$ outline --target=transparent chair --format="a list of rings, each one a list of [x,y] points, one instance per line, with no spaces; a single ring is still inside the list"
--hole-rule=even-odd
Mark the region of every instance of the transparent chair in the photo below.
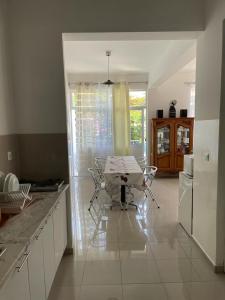
[[[105,166],[106,162],[106,159],[102,157],[95,157],[95,163],[96,167],[102,171],[103,173],[104,171]]]
[[[144,173],[145,167],[147,164],[147,159],[145,157],[141,157],[136,159],[137,161],[137,162],[141,168]]]
[[[101,177],[101,180],[104,181],[104,177],[103,173],[105,168],[106,160],[105,158],[101,157],[96,157],[95,160],[95,164],[96,168],[98,171]]]
[[[154,179],[157,172],[157,167],[155,166],[145,166],[144,171],[145,185],[146,189],[150,196],[153,202],[155,202],[158,208],[160,208],[160,207],[151,189],[152,183]],[[147,198],[147,194],[145,192],[145,194]]]
[[[96,168],[95,169],[91,168],[89,168],[88,171],[90,174],[93,180],[94,184],[94,188],[95,188],[94,192],[90,201],[90,205],[88,209],[90,212],[91,207],[92,207],[95,200],[97,200],[99,195],[101,191],[105,191],[105,183],[102,178],[100,170]]]

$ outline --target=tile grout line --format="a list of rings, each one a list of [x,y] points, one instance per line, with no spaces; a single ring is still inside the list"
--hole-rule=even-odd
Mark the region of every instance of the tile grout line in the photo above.
[[[122,299],[123,300],[125,300],[124,288],[122,274],[122,266],[121,253],[120,244],[119,233],[118,235],[118,240],[119,256],[120,267],[121,283]]]

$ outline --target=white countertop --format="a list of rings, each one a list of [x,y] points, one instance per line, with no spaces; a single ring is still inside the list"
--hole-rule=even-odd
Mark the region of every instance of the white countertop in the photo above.
[[[0,263],[0,288],[5,281],[18,260],[22,254],[33,240],[37,232],[42,224],[46,219],[51,212],[58,200],[61,194],[68,189],[69,185],[64,185],[60,191],[56,192],[32,193],[32,196],[35,202],[19,214],[13,217],[7,221],[5,225],[0,228],[0,247],[7,248],[6,252],[1,256]]]

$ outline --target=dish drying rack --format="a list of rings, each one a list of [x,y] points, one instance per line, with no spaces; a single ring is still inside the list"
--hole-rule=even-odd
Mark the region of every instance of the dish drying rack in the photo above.
[[[20,184],[19,187],[19,191],[15,191],[7,193],[3,192],[0,192],[0,205],[1,213],[4,214],[17,214],[19,213],[32,202],[32,197],[28,195],[31,187],[31,184]]]

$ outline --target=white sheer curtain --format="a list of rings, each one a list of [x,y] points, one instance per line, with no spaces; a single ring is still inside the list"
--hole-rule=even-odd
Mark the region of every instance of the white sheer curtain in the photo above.
[[[73,176],[83,176],[87,174],[88,167],[93,166],[94,158],[97,156],[106,156],[112,154],[113,150],[112,125],[112,88],[102,84],[80,83],[71,85],[72,97],[72,129],[73,151]]]
[[[128,85],[124,82],[120,82],[122,83],[118,83],[114,84],[113,89],[113,121],[114,143],[114,154],[119,155],[129,155],[130,153],[130,124],[129,101],[129,94]]]

